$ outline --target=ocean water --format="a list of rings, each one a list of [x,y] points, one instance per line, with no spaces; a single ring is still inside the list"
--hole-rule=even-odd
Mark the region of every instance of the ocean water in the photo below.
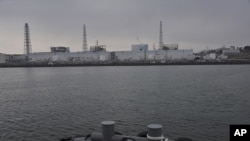
[[[146,125],[153,123],[158,123],[163,125],[164,135],[172,139],[183,137],[187,137],[197,141],[225,141],[229,140],[229,124],[250,124],[250,65],[207,65],[203,66],[130,66],[108,67],[69,67],[47,68],[0,68],[0,141],[56,141],[62,138],[77,135],[84,135],[93,132],[101,132],[101,127],[100,122],[106,120],[112,120],[116,121],[116,131],[120,132],[124,134],[135,135],[140,132],[147,130]]]

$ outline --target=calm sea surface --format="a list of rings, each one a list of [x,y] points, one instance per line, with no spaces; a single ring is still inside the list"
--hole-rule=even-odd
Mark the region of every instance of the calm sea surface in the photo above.
[[[56,141],[62,138],[77,135],[84,135],[94,131],[101,132],[100,122],[104,120],[112,120],[116,121],[116,130],[124,134],[135,135],[140,132],[146,130],[146,125],[153,123],[158,123],[164,125],[164,135],[174,139],[180,137],[186,137],[194,139],[196,141],[229,141],[229,124],[250,124],[250,65],[221,65],[219,66],[207,65],[205,66],[138,66],[131,67],[127,66],[113,67],[71,67],[49,68],[0,68],[0,141]]]

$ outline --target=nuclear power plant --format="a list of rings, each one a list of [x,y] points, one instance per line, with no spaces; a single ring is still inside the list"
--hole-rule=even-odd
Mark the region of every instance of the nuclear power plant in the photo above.
[[[0,54],[4,60],[3,62],[11,64],[25,63],[36,64],[47,64],[51,65],[56,64],[75,64],[108,63],[140,63],[144,62],[151,63],[161,62],[163,63],[167,61],[179,61],[192,60],[194,59],[193,50],[191,49],[179,49],[177,44],[164,44],[163,39],[163,32],[162,21],[160,21],[159,42],[159,48],[157,49],[149,50],[148,44],[135,44],[131,45],[131,51],[106,51],[106,46],[99,44],[97,40],[95,45],[88,47],[87,40],[87,34],[86,27],[87,26],[83,25],[83,32],[82,51],[76,52],[70,52],[70,47],[60,46],[53,46],[50,48],[50,52],[32,52],[31,39],[30,29],[28,23],[25,23],[24,30],[24,54],[11,54],[3,56],[3,54]]]

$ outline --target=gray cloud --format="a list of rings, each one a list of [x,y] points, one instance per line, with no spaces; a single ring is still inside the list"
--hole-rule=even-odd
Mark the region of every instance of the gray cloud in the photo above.
[[[1,29],[0,52],[13,53],[22,53],[23,49],[23,27],[25,22],[29,23],[31,30],[31,35],[33,51],[48,51],[50,45],[61,45],[70,46],[72,51],[80,51],[82,44],[82,25],[86,24],[87,28],[88,44],[92,46],[97,38],[101,44],[102,43],[107,45],[108,50],[129,50],[131,44],[138,43],[136,39],[138,36],[143,43],[148,43],[151,47],[153,43],[158,44],[159,30],[159,21],[163,20],[164,36],[164,41],[170,43],[180,43],[180,48],[193,48],[200,50],[208,46],[212,48],[224,45],[232,45],[241,46],[249,44],[250,30],[248,26],[250,23],[249,12],[250,14],[249,0],[243,0],[239,1],[231,0],[212,0],[208,1],[190,0],[159,0],[155,1],[149,0],[111,0],[107,1],[99,0],[69,0],[27,0],[23,1],[17,0],[9,0],[7,1],[0,1],[0,17],[1,21],[0,25]]]

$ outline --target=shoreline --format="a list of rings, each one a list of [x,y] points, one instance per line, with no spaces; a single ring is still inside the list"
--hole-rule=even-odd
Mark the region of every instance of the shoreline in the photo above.
[[[246,65],[250,64],[250,60],[240,60],[242,61],[236,60],[231,60],[229,61],[209,61],[205,62],[191,61],[186,61],[168,62],[153,62],[155,63],[149,62],[97,62],[79,63],[74,63],[76,64],[70,63],[60,63],[50,64],[42,63],[44,64],[32,63],[20,63],[4,64],[0,64],[0,68],[6,68],[25,67],[75,67],[80,66],[84,67],[91,66],[154,66],[173,65],[241,65],[245,64]]]

